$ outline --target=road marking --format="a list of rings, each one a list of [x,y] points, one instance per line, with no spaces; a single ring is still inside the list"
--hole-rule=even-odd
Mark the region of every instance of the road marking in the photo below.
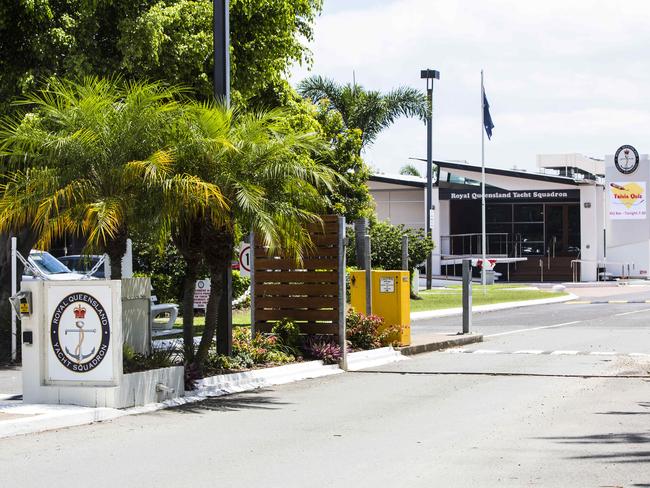
[[[572,321],[564,323],[546,326],[542,326],[533,328],[521,329],[499,333],[486,335],[483,337],[495,337],[513,334],[526,332],[560,327],[572,325],[582,322],[583,321]]]
[[[615,314],[615,316],[622,316],[639,313],[646,312],[650,311],[650,309],[641,309],[643,310],[638,310],[634,311]]]
[[[599,305],[608,304],[646,304],[650,303],[650,300],[575,300],[571,301],[563,302],[568,305],[589,304],[601,304]]]
[[[610,356],[630,357],[643,358],[650,357],[650,353],[641,353],[635,352],[629,353],[625,353],[613,351],[588,351],[566,350],[557,350],[553,351],[547,350],[529,350],[507,351],[483,349],[478,349],[474,350],[468,349],[456,348],[454,349],[448,349],[440,352],[451,354],[458,354],[499,355],[511,354],[524,355],[537,355],[560,356],[566,355],[599,356]]]

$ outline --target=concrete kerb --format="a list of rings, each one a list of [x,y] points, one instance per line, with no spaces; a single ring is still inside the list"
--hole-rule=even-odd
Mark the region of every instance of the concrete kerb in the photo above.
[[[459,335],[455,337],[451,337],[447,340],[435,341],[427,343],[408,346],[403,347],[399,349],[401,354],[407,356],[429,352],[431,352],[445,349],[462,346],[483,341],[483,334],[468,334],[466,335]]]
[[[472,307],[472,313],[481,313],[532,306],[548,304],[561,303],[580,298],[576,295],[572,294],[568,294],[564,296],[542,299],[518,301],[476,306]],[[460,315],[462,314],[462,307],[430,311],[414,312],[410,315],[411,321],[415,321]]]

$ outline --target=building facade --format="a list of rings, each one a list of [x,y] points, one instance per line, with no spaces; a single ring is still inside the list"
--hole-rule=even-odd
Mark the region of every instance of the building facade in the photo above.
[[[605,186],[603,179],[604,162],[577,155],[549,155],[538,158],[539,172],[486,168],[486,245],[488,256],[498,259],[496,269],[504,279],[527,281],[562,281],[572,279],[595,281],[604,270],[606,251]],[[461,259],[468,257],[480,257],[482,245],[481,225],[481,167],[464,163],[435,161],[436,171],[431,210],[432,237],[436,246],[432,270],[434,275],[455,275],[459,273]],[[415,228],[424,228],[426,215],[426,179],[412,176],[373,175],[369,183],[379,219]]]

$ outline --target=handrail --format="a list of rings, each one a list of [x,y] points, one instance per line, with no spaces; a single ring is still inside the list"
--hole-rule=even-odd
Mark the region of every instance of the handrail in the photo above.
[[[606,268],[607,265],[621,265],[622,269],[621,278],[629,278],[630,274],[630,270],[635,268],[635,264],[627,262],[622,262],[603,260],[595,260],[575,259],[570,262],[571,269],[572,267],[573,283],[577,282],[577,268],[576,264],[585,263],[595,263],[598,269],[601,265]],[[624,273],[627,267],[627,275]],[[598,280],[598,270],[597,272],[597,282]]]

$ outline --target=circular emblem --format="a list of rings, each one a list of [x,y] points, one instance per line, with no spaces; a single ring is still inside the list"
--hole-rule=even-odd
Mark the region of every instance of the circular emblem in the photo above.
[[[615,152],[614,160],[616,168],[623,174],[631,174],[639,167],[639,155],[636,149],[630,145],[623,145]]]
[[[52,347],[56,356],[63,366],[73,372],[84,373],[91,371],[97,367],[107,355],[110,341],[110,326],[108,316],[102,304],[92,296],[86,293],[81,292],[68,295],[56,306],[51,319],[50,333]]]

